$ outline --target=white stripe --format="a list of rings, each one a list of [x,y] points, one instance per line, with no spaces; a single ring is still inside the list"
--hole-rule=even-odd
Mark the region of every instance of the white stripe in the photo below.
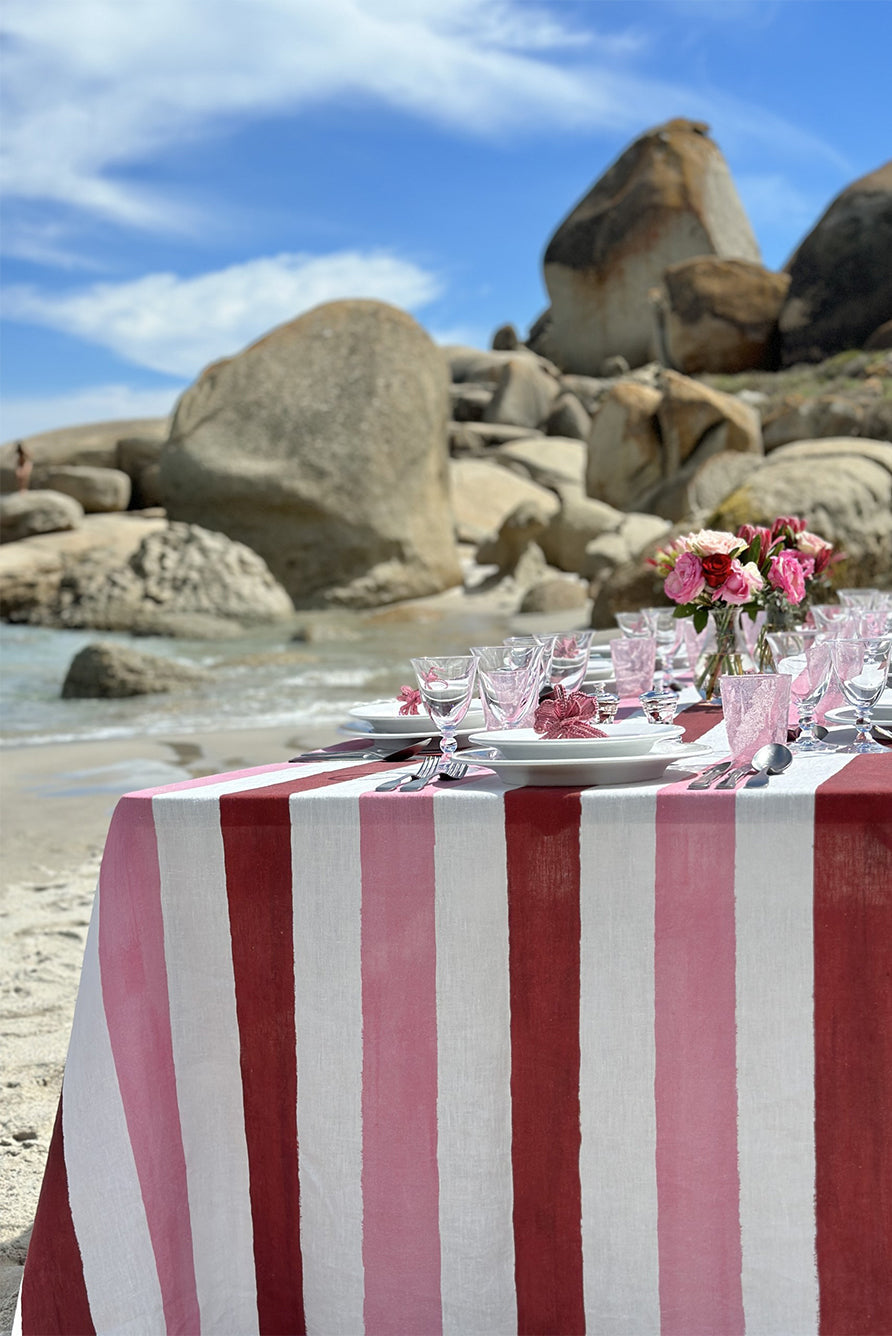
[[[657,1220],[654,1005],[654,914],[656,786],[588,791],[581,794],[580,875],[581,945],[580,974],[580,1083],[583,1280],[587,1330],[618,1336],[639,1336],[660,1331]]]
[[[439,1220],[441,1244],[441,1291],[443,1336],[470,1336],[474,1333],[517,1331],[517,1319],[514,1275],[510,1020],[506,849],[502,784],[481,779],[472,792],[454,788],[435,802],[435,868],[436,886]]]
[[[291,797],[298,1140],[304,1306],[308,1333],[354,1336],[364,1331],[364,1278],[362,1248],[362,1054],[361,895],[358,795],[381,781],[378,775]]]
[[[815,1249],[815,1205],[813,961],[813,891],[814,787],[844,766],[846,757],[801,758],[789,773],[772,779],[769,792],[741,790],[736,801],[736,884],[738,1128],[743,1303],[747,1330],[765,1336],[799,1336],[818,1331],[818,1294]]]
[[[172,1044],[189,1199],[196,1285],[203,1330],[218,1331],[228,1328],[247,1334],[258,1330],[248,1162],[245,1134],[239,1036],[232,965],[224,854],[217,792],[225,786],[215,785],[179,793],[156,795],[151,802],[157,838]]]
[[[133,1336],[155,1336],[166,1329],[161,1291],[138,1178],[119,1089],[103,1005],[98,954],[98,924],[101,908],[98,891],[86,945],[63,1088],[63,1134],[72,1220],[81,1255],[89,1305],[97,1333],[118,1332]]]

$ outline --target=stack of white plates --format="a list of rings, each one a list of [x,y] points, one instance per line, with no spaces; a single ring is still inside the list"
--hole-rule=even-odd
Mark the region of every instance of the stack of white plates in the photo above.
[[[357,705],[349,710],[348,719],[338,730],[351,736],[372,737],[376,741],[420,739],[439,736],[439,731],[424,708],[420,705],[418,714],[400,715],[401,701],[384,699]],[[471,731],[481,728],[485,723],[480,701],[474,700],[456,735],[459,741],[466,740]]]
[[[892,689],[885,689],[872,711],[873,722],[885,726],[892,726]],[[857,715],[855,708],[851,706],[844,706],[826,712],[826,719],[843,724],[855,723]]]
[[[470,740],[473,749],[463,751],[463,759],[474,760],[492,769],[508,783],[516,785],[581,786],[629,783],[660,778],[671,763],[700,757],[711,750],[702,744],[680,742],[684,727],[675,724],[653,725],[638,718],[595,726],[607,736],[587,738],[547,739],[530,729],[472,732]]]

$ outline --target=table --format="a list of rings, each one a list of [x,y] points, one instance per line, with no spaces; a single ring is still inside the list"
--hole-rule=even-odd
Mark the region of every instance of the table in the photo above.
[[[802,759],[766,790],[693,793],[679,780],[613,789],[508,789],[487,771],[410,796],[374,793],[382,765],[339,760],[301,766],[277,765],[129,794],[117,804],[105,848],[60,1106],[20,1298],[22,1332],[233,1333],[603,1333],[607,1336],[892,1333],[892,755]],[[710,735],[718,712],[696,706],[681,716],[690,736]]]

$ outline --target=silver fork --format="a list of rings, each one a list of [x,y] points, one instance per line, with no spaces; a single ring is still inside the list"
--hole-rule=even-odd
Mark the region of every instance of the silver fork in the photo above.
[[[453,759],[443,763],[440,769],[439,778],[441,781],[458,780],[464,777],[468,769],[468,764],[458,759]]]
[[[435,774],[439,764],[440,755],[431,755],[424,758],[418,770],[413,774],[409,775],[403,774],[392,776],[376,787],[375,792],[386,792],[398,789],[403,790],[410,787],[414,789],[423,787]]]
[[[399,792],[414,792],[424,788],[436,776],[441,760],[440,756],[432,756],[425,759],[415,776],[407,784],[401,785]]]

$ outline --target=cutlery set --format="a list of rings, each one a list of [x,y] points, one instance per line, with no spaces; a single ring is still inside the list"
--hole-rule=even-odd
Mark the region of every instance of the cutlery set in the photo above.
[[[793,761],[793,753],[784,744],[772,743],[760,748],[750,761],[731,768],[732,761],[720,762],[704,771],[687,785],[688,789],[706,789],[712,787],[717,790],[734,788],[745,776],[749,776],[744,787],[751,788],[766,787],[769,782],[769,776],[779,774],[786,770]]]

